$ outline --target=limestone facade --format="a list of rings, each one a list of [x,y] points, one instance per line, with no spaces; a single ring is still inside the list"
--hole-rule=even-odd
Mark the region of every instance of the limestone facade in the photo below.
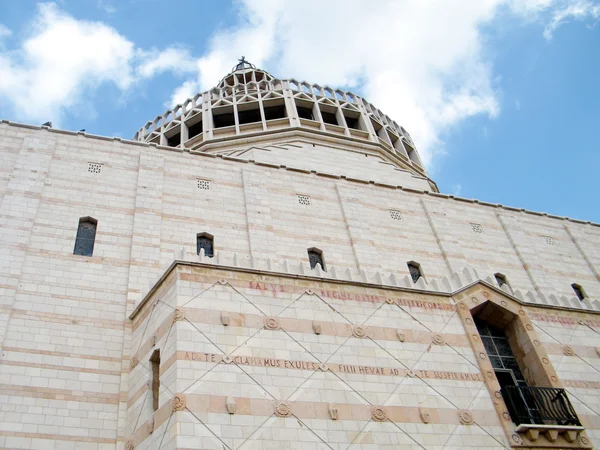
[[[0,126],[0,346],[0,447],[53,449],[330,448],[589,448],[600,445],[600,225],[442,194],[418,163],[403,159],[379,141],[300,124],[246,135],[238,128],[232,136],[206,135],[201,146],[168,146],[145,142],[141,135],[132,141],[2,122]],[[506,330],[528,385],[565,390],[583,427],[519,429],[510,418],[489,358],[472,319],[479,316]],[[73,255],[79,220],[88,216],[98,222],[92,256]],[[197,254],[196,239],[202,232],[214,238],[214,255]],[[324,266],[311,269],[306,250],[321,250]],[[423,275],[415,284],[410,277],[408,262],[418,265]],[[577,299],[572,284],[582,287],[585,299]],[[154,386],[158,386],[156,412],[153,404]],[[495,273],[508,283],[499,286]]]

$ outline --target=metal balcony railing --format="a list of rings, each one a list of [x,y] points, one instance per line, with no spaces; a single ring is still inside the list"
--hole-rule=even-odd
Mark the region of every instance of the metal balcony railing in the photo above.
[[[525,424],[559,425],[582,426],[568,398],[564,389],[556,388],[517,386],[507,386],[500,389],[512,419],[516,425]]]

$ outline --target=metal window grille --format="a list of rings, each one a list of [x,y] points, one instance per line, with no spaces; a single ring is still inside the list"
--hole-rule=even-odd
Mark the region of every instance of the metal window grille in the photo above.
[[[204,255],[207,257],[213,257],[213,240],[211,237],[207,236],[197,236],[197,253],[199,256],[201,249],[204,249]]]
[[[197,180],[197,188],[203,190],[210,190],[211,188],[211,184],[210,180],[198,179]]]
[[[88,171],[89,173],[100,174],[102,170],[102,164],[100,163],[94,163],[90,162],[89,164],[88,162]]]
[[[394,210],[390,210],[390,217],[395,220],[402,220],[402,217],[400,211]]]
[[[311,205],[311,198],[310,196],[302,195],[297,195],[298,203],[302,205],[309,206]]]
[[[472,223],[471,224],[472,230],[476,233],[483,233],[483,229],[481,225],[482,224]]]
[[[96,231],[96,223],[90,220],[80,220],[77,233],[74,250],[73,254],[77,255],[88,256],[92,256],[94,247]]]
[[[422,274],[419,266],[415,264],[412,263],[408,263],[408,267],[413,283],[415,283],[421,278]]]

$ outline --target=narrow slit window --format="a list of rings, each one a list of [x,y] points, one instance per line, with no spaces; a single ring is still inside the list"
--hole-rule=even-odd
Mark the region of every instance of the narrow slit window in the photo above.
[[[75,245],[73,255],[92,256],[94,247],[97,224],[97,220],[89,217],[80,219],[76,237]]]
[[[496,273],[494,276],[499,287],[501,287],[504,285],[508,285],[507,277],[504,275],[500,273]]]
[[[160,350],[155,350],[152,355],[150,359],[152,370],[152,393],[153,407],[153,411],[157,411],[159,407],[160,375]]]
[[[584,290],[581,285],[575,283],[571,285],[576,295],[579,300],[583,300],[588,297],[587,296]]]
[[[323,259],[323,253],[321,250],[314,248],[310,248],[312,249],[308,249],[308,254],[310,266],[311,269],[315,269],[318,263],[323,271],[324,269],[325,271],[325,267]]]
[[[422,276],[422,274],[421,269],[419,264],[414,262],[407,263],[407,264],[411,278],[412,278],[413,283],[416,283]]]
[[[201,250],[204,249],[204,256],[212,258],[214,253],[213,237],[205,233],[197,234],[197,254],[200,255]]]

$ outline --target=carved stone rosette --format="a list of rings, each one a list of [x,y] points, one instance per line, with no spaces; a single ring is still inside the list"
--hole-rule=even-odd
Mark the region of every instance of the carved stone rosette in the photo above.
[[[287,417],[291,416],[291,407],[288,403],[281,401],[283,402],[276,402],[275,405],[275,414],[279,417]]]
[[[474,420],[471,412],[465,410],[461,410],[458,414],[460,423],[463,425],[472,425],[474,422]]]
[[[400,342],[405,342],[406,338],[406,333],[399,329],[397,331],[397,336]]]
[[[178,307],[175,311],[174,316],[174,321],[182,321],[185,319],[185,315],[183,309],[179,308]]]
[[[352,330],[352,335],[357,338],[365,338],[367,335],[366,329],[360,326],[354,326]]]
[[[266,329],[271,330],[276,330],[280,327],[279,323],[277,319],[273,317],[266,317],[264,320],[264,325]]]
[[[432,337],[432,343],[436,345],[444,345],[445,341],[442,335],[440,334],[434,334]]]
[[[420,408],[419,411],[420,417],[423,423],[427,424],[430,423],[431,419],[431,415],[429,410],[424,408]]]
[[[186,399],[184,394],[183,393],[179,393],[177,394],[176,394],[172,401],[172,408],[173,412],[181,411],[185,409],[186,405]]]
[[[132,440],[128,440],[125,445],[125,449],[128,450],[134,450],[134,445]]]
[[[371,410],[371,415],[372,419],[378,422],[382,422],[387,421],[388,418],[386,413],[384,409],[380,407],[373,407]]]
[[[138,365],[139,361],[137,357],[138,356],[133,356],[130,361],[130,369],[133,370]]]
[[[575,355],[575,351],[574,350],[570,345],[567,345],[563,346],[563,351],[564,355],[569,356],[573,356]]]

